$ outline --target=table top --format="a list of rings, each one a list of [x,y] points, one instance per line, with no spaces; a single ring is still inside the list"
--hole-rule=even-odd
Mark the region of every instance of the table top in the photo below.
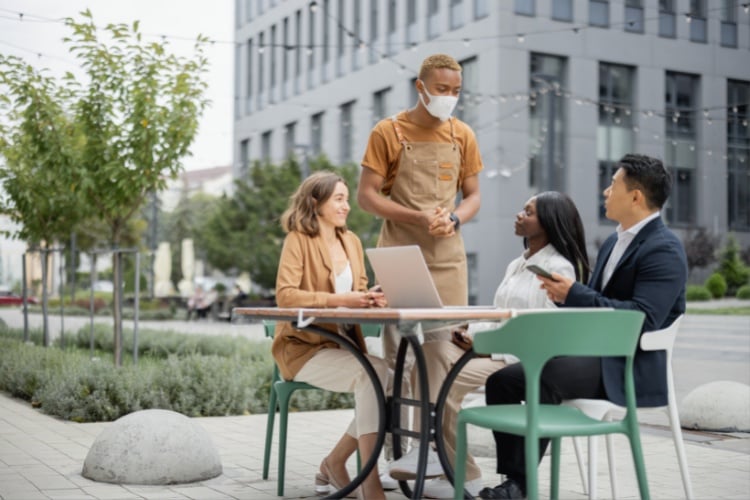
[[[429,320],[444,321],[499,321],[513,316],[513,310],[507,309],[500,309],[489,306],[468,306],[466,307],[420,308],[288,308],[266,307],[238,307],[233,309],[234,314],[264,319],[282,321],[295,321],[304,320],[309,321],[313,318],[318,321],[339,323],[386,323],[393,324],[409,321],[425,321]]]

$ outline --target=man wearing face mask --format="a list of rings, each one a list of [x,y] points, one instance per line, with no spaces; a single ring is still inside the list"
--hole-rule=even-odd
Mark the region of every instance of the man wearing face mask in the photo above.
[[[467,124],[451,116],[458,100],[462,84],[461,67],[453,57],[443,54],[435,54],[423,60],[415,86],[419,98],[414,107],[382,120],[372,130],[364,156],[358,190],[357,201],[363,209],[384,219],[377,246],[419,245],[427,263],[443,303],[447,305],[468,305],[466,253],[459,228],[477,214],[480,206],[479,172],[484,168],[474,132]],[[393,369],[400,337],[394,327],[387,327],[383,333],[384,357]],[[416,448],[413,443],[412,452],[395,463],[390,472],[398,479],[410,477],[416,468]],[[427,477],[438,477],[442,472],[437,455],[431,451]],[[450,339],[450,332],[440,332],[435,339],[425,334],[425,341]],[[409,398],[410,384],[404,381],[402,393]],[[407,362],[404,373],[410,373],[414,355]],[[386,442],[386,458],[390,460],[392,451]],[[429,484],[425,484],[425,496],[429,496]],[[458,193],[462,194],[460,203],[455,206]],[[429,372],[430,364],[428,359],[428,379],[433,382]],[[402,410],[402,423],[406,413]]]

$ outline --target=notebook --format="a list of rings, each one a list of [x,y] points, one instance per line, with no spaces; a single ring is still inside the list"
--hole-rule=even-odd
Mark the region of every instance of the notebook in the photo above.
[[[390,307],[397,308],[438,308],[443,307],[440,297],[419,246],[412,245],[410,246],[398,246],[366,249],[367,256],[375,273],[376,279],[381,286]]]

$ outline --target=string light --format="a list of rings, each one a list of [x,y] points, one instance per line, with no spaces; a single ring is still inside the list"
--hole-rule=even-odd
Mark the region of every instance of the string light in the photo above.
[[[519,33],[518,35],[517,33],[517,39],[518,43],[524,43],[525,39],[525,38],[524,34]]]

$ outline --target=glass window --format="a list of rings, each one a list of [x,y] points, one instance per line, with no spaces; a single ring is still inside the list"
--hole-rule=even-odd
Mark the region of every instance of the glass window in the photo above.
[[[277,42],[277,26],[273,25],[271,28],[271,35],[270,46],[268,49],[270,52],[270,102],[272,103],[276,102],[277,72],[277,55],[278,51]]]
[[[379,32],[378,28],[379,24],[379,0],[370,0],[370,30],[369,34],[370,56],[370,63],[375,63],[379,61],[380,55],[377,46],[379,36]]]
[[[736,0],[722,0],[721,26],[721,30],[720,34],[721,38],[721,46],[737,48],[737,4]]]
[[[315,46],[316,41],[315,26],[316,23],[315,18],[315,10],[311,9],[307,9],[308,13],[308,27],[307,68],[307,82],[308,88],[314,87],[313,72],[315,66],[315,57],[316,53]]]
[[[691,9],[688,17],[690,28],[690,40],[694,42],[703,43],[707,43],[707,24],[706,5],[705,0],[690,0],[690,5]]]
[[[659,36],[663,37],[672,38],[676,38],[676,27],[675,4],[675,0],[659,0]]]
[[[611,179],[615,172],[615,165],[624,155],[633,152],[634,136],[633,128],[634,124],[634,116],[632,112],[634,105],[635,71],[632,67],[605,63],[599,63],[599,112],[597,132],[597,154],[599,169],[599,220],[607,220],[605,215],[603,190],[611,184]]]
[[[463,0],[450,0],[450,25],[451,29],[458,29],[464,25],[464,21],[463,8],[464,10]]]
[[[336,71],[336,75],[340,77],[344,74],[344,58],[346,50],[347,40],[347,31],[344,25],[344,20],[346,19],[345,8],[345,0],[338,0],[337,7],[337,50]]]
[[[387,53],[390,55],[396,54],[398,47],[397,11],[397,5],[396,0],[388,0],[387,23]]]
[[[249,170],[250,146],[250,139],[243,139],[240,144],[240,158],[238,172],[238,178],[247,178]]]
[[[565,191],[566,151],[567,136],[566,131],[566,100],[562,95],[562,90],[565,86],[567,60],[563,57],[532,53],[530,61],[530,96],[529,100],[530,148],[529,155],[530,159],[529,178],[530,185],[539,190],[552,190]]]
[[[295,77],[294,86],[294,93],[297,94],[300,92],[300,86],[299,81],[302,71],[301,56],[303,48],[302,47],[302,10],[297,10],[295,14],[295,38],[294,61],[294,73]]]
[[[428,0],[427,7],[428,7],[427,24],[427,39],[431,40],[435,38],[440,35],[439,16],[439,9],[440,5],[439,0]]]
[[[642,0],[626,0],[625,5],[625,31],[637,33],[644,33],[644,12]]]
[[[286,83],[289,79],[289,48],[290,33],[289,26],[289,19],[287,16],[283,21],[283,37],[281,51],[282,49],[282,81],[284,86],[282,87],[283,97],[286,98]]]
[[[573,21],[573,9],[572,0],[552,0],[552,19],[560,21]]]
[[[311,139],[310,144],[311,149],[314,156],[318,156],[322,153],[323,135],[323,122],[324,112],[315,113],[311,118],[311,131],[310,135]]]
[[[389,99],[392,89],[389,87],[378,91],[373,94],[372,121],[371,119],[373,125],[388,115],[389,109]]]
[[[731,230],[750,231],[750,126],[747,121],[750,117],[750,82],[734,80],[728,80],[727,85],[727,191],[728,225]]]
[[[535,0],[514,0],[515,13],[524,15],[533,16],[535,15]]]
[[[354,132],[353,113],[355,101],[351,101],[340,106],[340,162],[353,162],[353,142]]]
[[[246,78],[245,93],[246,97],[245,102],[245,113],[249,115],[252,111],[252,105],[253,87],[252,83],[253,69],[253,62],[254,50],[253,41],[252,38],[247,40],[246,55]]]
[[[474,19],[480,19],[485,17],[489,15],[489,11],[488,0],[474,0]],[[409,2],[412,3],[414,2]]]
[[[248,22],[252,21],[252,8],[253,0],[245,0],[245,21]]]
[[[266,50],[264,37],[265,33],[261,32],[259,36],[258,46],[257,87],[258,92],[256,97],[256,108],[261,110],[264,106],[265,96],[265,48]]]
[[[407,1],[406,22],[406,40],[408,44],[415,44],[418,42],[417,21],[417,1]]]
[[[361,4],[362,0],[353,0],[353,31],[354,37],[353,37],[355,45],[351,51],[352,57],[352,69],[355,70],[362,68],[362,56],[364,44],[362,37],[362,11],[361,13],[362,6]]]
[[[286,157],[290,157],[294,154],[296,142],[296,122],[292,122],[285,125],[284,132],[284,139],[285,153]]]
[[[459,101],[456,110],[456,116],[460,119],[476,129],[479,124],[479,111],[481,103],[479,93],[479,67],[476,56],[459,62],[462,67],[462,87]]]
[[[261,157],[264,162],[270,163],[271,159],[272,137],[272,131],[268,130],[262,134],[261,141]]]
[[[666,204],[666,218],[671,224],[687,226],[695,223],[695,208],[696,194],[695,190],[697,159],[697,130],[696,126],[699,90],[699,76],[673,72],[666,72],[665,92],[665,164],[671,171],[673,178],[672,192]]]
[[[609,27],[609,4],[608,0],[590,0],[589,5],[589,24],[592,26],[605,27]]]

